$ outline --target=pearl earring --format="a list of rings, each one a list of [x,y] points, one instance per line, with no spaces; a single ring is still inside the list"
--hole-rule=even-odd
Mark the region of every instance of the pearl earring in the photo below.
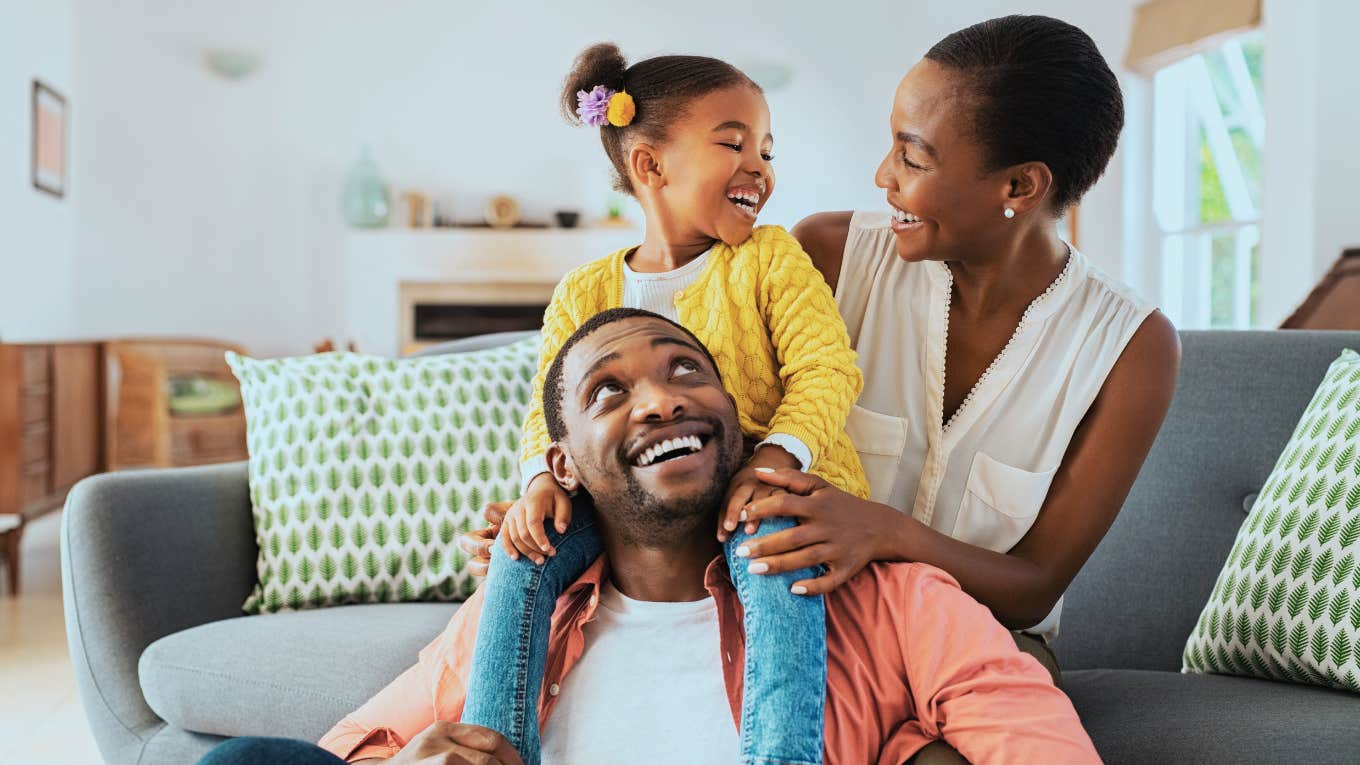
[[[1003,214],[1005,218],[1010,219],[1014,218],[1015,214],[1015,210],[1009,207],[1006,207]]]

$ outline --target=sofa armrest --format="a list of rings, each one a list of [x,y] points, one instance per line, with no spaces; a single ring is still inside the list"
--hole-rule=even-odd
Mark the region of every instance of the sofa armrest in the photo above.
[[[110,473],[84,479],[69,493],[61,529],[62,579],[67,637],[85,712],[106,762],[136,762],[144,745],[165,724],[144,701],[138,677],[138,660],[147,645],[162,637],[199,624],[242,615],[241,606],[254,584],[258,548],[254,537],[246,462],[212,466]]]

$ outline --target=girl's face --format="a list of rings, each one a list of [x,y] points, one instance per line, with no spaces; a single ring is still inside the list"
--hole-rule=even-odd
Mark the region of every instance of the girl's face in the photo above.
[[[954,260],[958,252],[973,252],[1004,240],[1007,221],[1003,216],[1008,185],[1004,170],[985,174],[983,149],[965,130],[973,118],[971,94],[946,67],[924,59],[909,71],[896,90],[890,121],[892,147],[875,172],[875,184],[887,191],[887,200],[893,211],[892,227],[899,256],[905,261]]]
[[[670,127],[665,145],[660,148],[660,160],[665,182],[658,193],[667,214],[676,225],[699,236],[736,246],[750,237],[758,215],[773,191],[775,179],[771,163],[773,140],[770,130],[770,114],[763,95],[749,86],[742,85],[713,92],[694,100],[678,123]]]

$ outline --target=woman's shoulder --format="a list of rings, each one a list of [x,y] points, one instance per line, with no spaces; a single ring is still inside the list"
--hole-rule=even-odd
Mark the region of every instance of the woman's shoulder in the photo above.
[[[803,219],[793,227],[790,233],[800,244],[830,286],[835,289],[841,269],[841,264],[854,213],[849,211],[815,213]]]

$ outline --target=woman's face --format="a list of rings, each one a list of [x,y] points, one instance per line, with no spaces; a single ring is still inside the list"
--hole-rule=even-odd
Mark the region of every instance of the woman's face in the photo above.
[[[958,259],[959,253],[972,253],[1004,239],[1006,220],[1003,216],[1009,183],[1004,170],[984,174],[983,148],[969,135],[973,117],[972,94],[955,72],[932,61],[923,59],[908,72],[896,90],[890,121],[892,147],[875,172],[875,184],[884,189],[894,214],[892,224],[898,255],[907,262]]]

